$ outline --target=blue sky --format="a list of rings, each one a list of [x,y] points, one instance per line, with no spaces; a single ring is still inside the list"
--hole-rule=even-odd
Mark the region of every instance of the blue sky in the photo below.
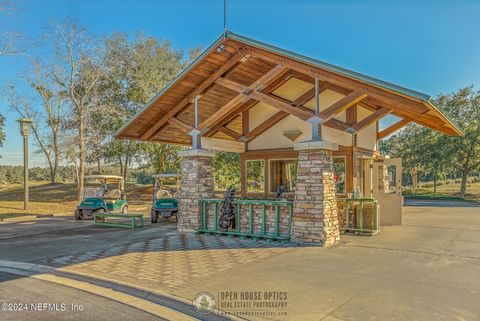
[[[293,51],[435,96],[441,92],[450,92],[471,84],[480,89],[480,1],[340,1],[278,0],[274,1],[228,0],[228,12],[227,25],[229,30]],[[0,33],[6,30],[16,30],[33,39],[41,35],[50,21],[73,17],[95,34],[102,35],[118,31],[130,33],[140,31],[158,38],[170,40],[176,48],[185,49],[202,45],[206,47],[221,34],[223,27],[223,0],[172,1],[134,0],[56,0],[16,0],[16,12],[0,15]],[[7,139],[0,153],[0,164],[22,164],[21,143],[18,133],[17,115],[8,109],[6,102],[0,98],[0,110],[7,118],[6,131]],[[13,82],[22,87],[20,76],[28,65],[24,57],[0,57],[0,87]],[[33,154],[36,148],[31,137],[32,165],[45,166],[42,156]]]

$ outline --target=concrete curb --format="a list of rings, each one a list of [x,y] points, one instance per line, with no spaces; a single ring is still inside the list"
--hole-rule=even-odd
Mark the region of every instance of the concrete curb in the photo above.
[[[28,215],[24,215],[15,217],[4,218],[0,218],[0,223],[10,223],[27,221],[36,219],[36,215],[32,214],[26,214]]]
[[[0,268],[14,269],[19,270],[36,273],[50,273],[55,270],[53,267],[38,264],[13,261],[0,260]]]
[[[175,295],[170,293],[149,288],[144,287],[134,284],[128,282],[109,279],[104,277],[96,276],[92,276],[91,274],[74,271],[64,268],[59,268],[55,270],[58,271],[74,275],[77,275],[89,278],[110,282],[129,287],[143,291],[152,294],[161,296],[184,303],[185,304],[192,305],[192,301]],[[217,309],[212,312],[219,316],[225,317],[231,320],[236,321],[243,321],[247,320]]]
[[[41,219],[63,218],[68,217],[72,217],[74,216],[68,213],[57,213],[55,214],[28,214],[20,216],[14,217],[4,218],[0,218],[0,223],[13,223],[18,222],[33,221]]]
[[[102,293],[108,293],[102,290],[97,290],[93,292],[88,291],[89,286],[82,286],[78,287],[74,286],[75,282],[81,282],[97,286],[95,281],[102,281],[107,283],[130,288],[134,291],[127,291],[132,293],[126,293],[115,288],[115,290],[107,286],[102,288],[109,289],[108,294],[113,291],[119,293],[119,295],[130,296],[137,298],[139,300],[144,300],[149,308],[145,311],[155,315],[160,316],[155,313],[149,312],[155,303],[144,299],[150,295],[162,297],[185,304],[192,307],[192,301],[166,292],[147,288],[130,283],[96,276],[86,273],[71,271],[65,268],[58,268],[32,263],[13,261],[0,260],[0,269],[4,269],[8,272],[16,273],[17,270],[19,274],[72,287],[89,292],[93,294],[104,296]],[[219,317],[237,321],[244,321],[245,319],[232,315],[217,309],[214,309],[213,314]],[[68,275],[81,277],[86,280],[77,280],[74,278],[68,278]],[[54,277],[69,280],[68,282],[54,281]],[[131,294],[136,290],[144,293],[141,295]],[[142,308],[131,303],[130,305],[142,310]],[[106,298],[117,301],[115,298],[105,296]],[[197,318],[189,316],[192,320]],[[137,301],[129,301],[130,303]]]

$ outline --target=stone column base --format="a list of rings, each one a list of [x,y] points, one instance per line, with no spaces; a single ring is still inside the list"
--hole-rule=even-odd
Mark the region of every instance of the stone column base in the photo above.
[[[338,216],[332,154],[332,149],[337,149],[334,144],[316,141],[295,144],[295,150],[299,150],[297,176],[297,182],[295,196],[291,237],[292,241],[303,244],[317,244],[323,246],[329,246],[337,243],[340,239]]]
[[[198,203],[198,199],[209,198],[214,198],[214,184],[213,177],[212,158],[215,152],[201,149],[192,149],[179,152],[179,156],[183,157],[182,170],[182,174],[179,197],[179,210],[177,214],[178,221],[177,224],[177,230],[181,232],[192,232],[201,227],[201,220],[202,210]]]

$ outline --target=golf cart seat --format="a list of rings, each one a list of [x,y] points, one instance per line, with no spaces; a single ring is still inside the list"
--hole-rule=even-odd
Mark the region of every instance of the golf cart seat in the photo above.
[[[167,198],[172,198],[172,194],[167,190],[163,189],[159,189],[156,193],[156,199]]]
[[[105,199],[119,199],[121,197],[121,193],[119,189],[114,189],[107,191],[104,196]]]

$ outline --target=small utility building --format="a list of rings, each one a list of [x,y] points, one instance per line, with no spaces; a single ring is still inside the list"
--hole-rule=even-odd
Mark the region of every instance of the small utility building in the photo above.
[[[156,96],[132,119],[118,131],[116,138],[192,146],[181,154],[184,158],[178,217],[178,228],[183,231],[217,232],[218,209],[221,201],[214,199],[214,191],[211,158],[215,150],[237,152],[241,154],[241,199],[236,200],[237,220],[235,227],[224,233],[245,236],[283,239],[303,243],[333,244],[339,240],[340,231],[377,231],[379,224],[402,224],[401,163],[399,159],[391,159],[379,153],[377,141],[413,122],[449,135],[461,135],[460,131],[431,102],[427,95],[335,66],[232,33],[226,32]],[[399,122],[379,131],[379,119],[390,114],[399,117]],[[274,193],[280,185],[285,191],[288,200],[273,200]]]

